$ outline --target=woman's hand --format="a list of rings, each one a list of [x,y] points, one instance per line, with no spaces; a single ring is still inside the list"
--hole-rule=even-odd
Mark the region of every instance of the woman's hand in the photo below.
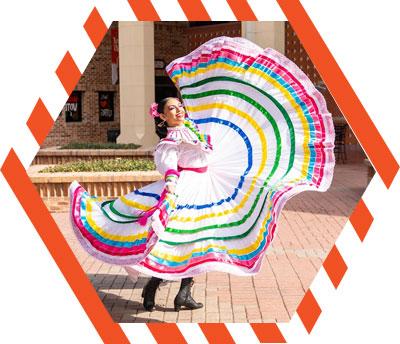
[[[167,184],[166,187],[167,192],[173,194],[175,193],[176,185],[171,183],[172,184]]]

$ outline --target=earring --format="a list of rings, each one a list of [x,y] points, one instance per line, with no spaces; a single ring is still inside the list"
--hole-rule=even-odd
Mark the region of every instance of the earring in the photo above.
[[[161,122],[156,126],[160,127],[163,127],[165,124],[165,120]]]

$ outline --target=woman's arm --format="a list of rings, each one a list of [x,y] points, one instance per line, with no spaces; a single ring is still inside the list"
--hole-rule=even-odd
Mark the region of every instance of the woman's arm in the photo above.
[[[154,154],[154,158],[157,170],[163,175],[165,180],[167,192],[174,193],[179,176],[179,173],[177,169],[178,164],[178,160],[177,145],[173,144],[160,144],[157,148]]]

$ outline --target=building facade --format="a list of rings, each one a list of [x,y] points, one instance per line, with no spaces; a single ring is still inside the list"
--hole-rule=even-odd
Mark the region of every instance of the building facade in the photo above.
[[[284,22],[134,22],[114,22],[111,26],[87,67],[76,87],[62,110],[51,131],[44,142],[41,148],[65,145],[71,142],[105,142],[136,143],[146,147],[152,146],[159,140],[154,133],[154,123],[148,115],[149,104],[164,97],[176,95],[176,90],[165,71],[165,67],[173,60],[188,53],[211,38],[224,35],[234,37],[243,36],[262,46],[270,46],[282,52],[284,51]],[[117,83],[114,79],[112,61],[117,49],[118,60]]]
[[[59,146],[73,142],[107,142],[107,136],[114,135],[120,130],[119,85],[112,83],[111,56],[112,50],[112,35],[118,28],[118,23],[113,23],[104,38],[87,67],[73,92],[62,110],[53,127],[43,144],[42,147]]]

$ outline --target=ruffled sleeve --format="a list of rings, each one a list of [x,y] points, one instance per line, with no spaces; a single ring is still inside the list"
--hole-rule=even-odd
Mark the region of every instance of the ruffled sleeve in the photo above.
[[[154,153],[154,158],[157,170],[163,175],[166,183],[166,185],[171,184],[176,184],[179,177],[178,167],[178,146],[175,144],[164,144],[160,143],[157,147]]]

